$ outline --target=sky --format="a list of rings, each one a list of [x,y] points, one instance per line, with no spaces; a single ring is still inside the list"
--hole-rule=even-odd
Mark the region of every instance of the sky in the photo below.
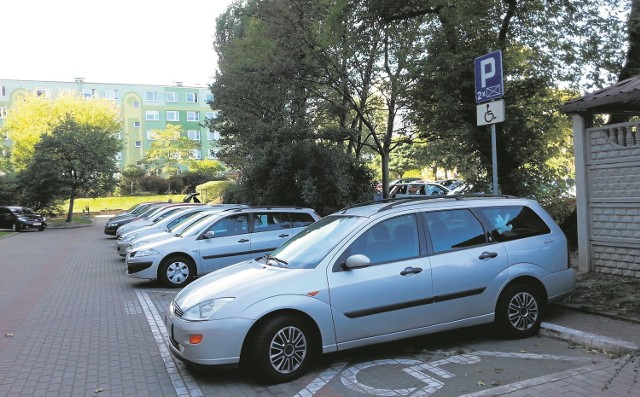
[[[73,81],[77,77],[84,77],[86,82],[171,85],[180,81],[186,86],[205,85],[211,82],[217,66],[217,58],[212,44],[215,31],[215,20],[234,0],[2,0],[0,11],[0,37],[4,38],[0,51],[0,79],[59,81]]]

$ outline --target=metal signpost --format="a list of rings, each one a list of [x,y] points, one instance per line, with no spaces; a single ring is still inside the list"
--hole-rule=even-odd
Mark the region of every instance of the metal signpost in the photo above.
[[[502,55],[500,50],[476,58],[474,62],[475,74],[475,90],[477,106],[477,126],[491,125],[492,155],[493,181],[493,193],[498,194],[497,152],[496,145],[496,137],[495,124],[499,122],[503,122],[505,118],[504,105],[504,100],[495,100],[503,97],[504,93],[504,87],[502,69]]]

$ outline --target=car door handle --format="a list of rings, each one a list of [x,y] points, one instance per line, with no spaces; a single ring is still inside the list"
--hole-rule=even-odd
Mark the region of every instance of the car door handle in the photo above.
[[[497,257],[499,255],[495,252],[483,252],[479,257],[479,259],[489,259]]]
[[[287,237],[289,237],[289,234],[280,234],[278,237],[282,238]]]
[[[418,267],[414,268],[415,267],[408,267],[399,273],[403,276],[409,274],[416,274],[422,272],[423,269]]]
[[[237,242],[242,243],[248,242],[251,240],[247,239],[241,239]]]

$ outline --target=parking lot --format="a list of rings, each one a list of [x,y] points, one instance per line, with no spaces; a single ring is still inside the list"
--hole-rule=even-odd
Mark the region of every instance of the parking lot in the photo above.
[[[637,364],[626,365],[624,359],[577,347],[565,341],[542,336],[519,340],[505,340],[495,336],[491,327],[478,327],[333,354],[323,357],[306,376],[285,384],[265,385],[255,382],[248,374],[236,369],[189,369],[170,355],[165,343],[164,311],[177,290],[166,289],[156,282],[129,278],[125,273],[125,265],[114,249],[115,240],[103,234],[105,218],[97,218],[95,226],[20,233],[0,239],[0,364],[0,396],[245,396],[262,395],[288,396],[400,396],[577,395],[633,395],[640,390],[637,381]]]

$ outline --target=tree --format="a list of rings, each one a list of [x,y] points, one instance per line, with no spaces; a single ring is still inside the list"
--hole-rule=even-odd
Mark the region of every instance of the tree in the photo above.
[[[106,131],[119,131],[121,119],[118,109],[113,102],[106,99],[86,99],[71,93],[55,99],[51,99],[31,94],[25,94],[15,102],[5,120],[2,130],[7,133],[12,142],[11,161],[16,171],[24,170],[30,162],[33,155],[35,146],[42,136],[50,133],[55,127],[63,122],[69,114],[77,123]]]
[[[30,192],[35,192],[32,197],[46,200],[61,198],[69,199],[69,205],[66,222],[71,222],[75,198],[83,196],[93,197],[109,192],[115,187],[116,181],[114,176],[118,170],[115,157],[120,148],[120,142],[115,135],[119,129],[110,130],[78,122],[72,115],[68,115],[61,123],[55,126],[50,134],[42,136],[39,142],[35,145],[33,157],[27,167],[20,175],[23,187]]]
[[[199,148],[199,143],[182,135],[182,130],[180,126],[171,124],[167,124],[166,130],[151,130],[155,136],[150,148],[147,152],[143,161],[151,171],[171,176],[176,174],[182,165],[186,167],[195,162],[192,151]]]
[[[127,165],[121,172],[121,177],[119,183],[121,193],[122,192],[129,192],[129,194],[132,194],[138,190],[140,186],[142,180],[145,176],[146,172],[143,168],[133,165]]]

